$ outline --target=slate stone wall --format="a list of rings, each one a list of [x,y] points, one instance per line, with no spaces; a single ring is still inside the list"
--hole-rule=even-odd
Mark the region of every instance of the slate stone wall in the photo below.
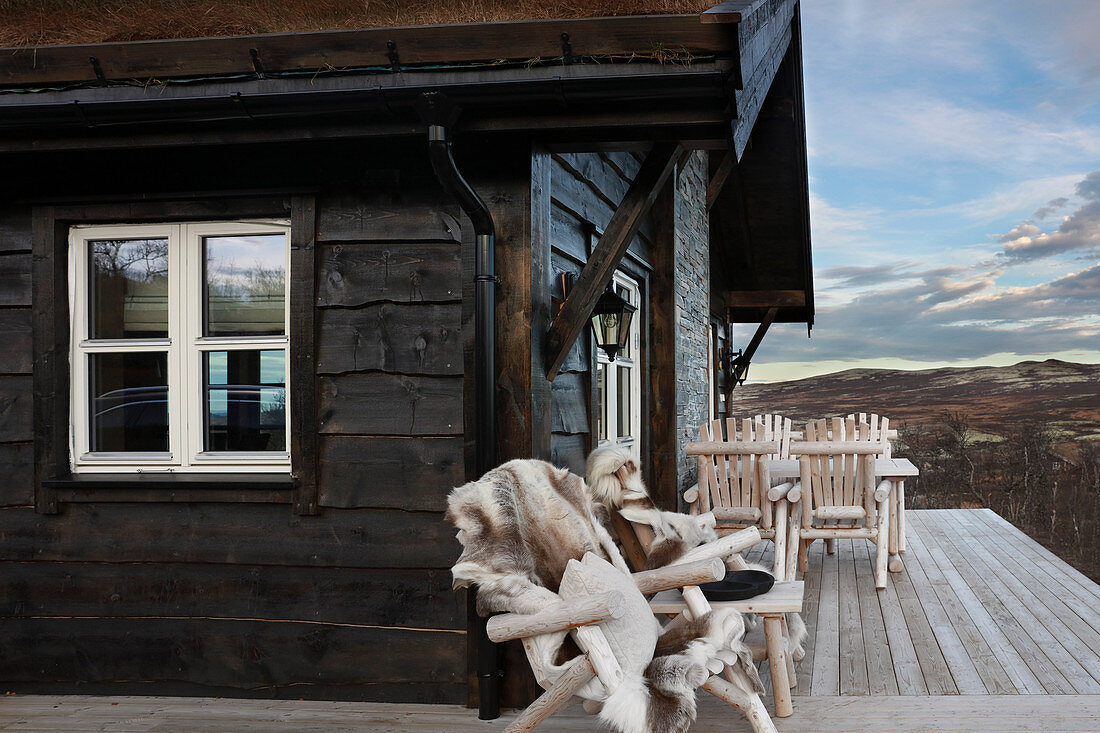
[[[696,482],[696,460],[684,454],[684,444],[698,438],[697,427],[708,419],[708,403],[707,352],[710,294],[709,220],[706,208],[707,160],[705,151],[695,151],[679,173],[675,206],[676,359],[677,391],[676,397],[677,417],[678,494]]]

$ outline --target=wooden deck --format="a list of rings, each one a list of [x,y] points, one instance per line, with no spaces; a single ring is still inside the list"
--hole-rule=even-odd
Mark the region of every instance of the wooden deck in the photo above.
[[[838,733],[842,731],[1100,731],[1100,588],[989,510],[909,511],[910,530],[905,572],[891,575],[887,590],[874,591],[870,542],[839,541],[836,555],[826,555],[820,541],[811,550],[804,615],[811,634],[806,658],[799,664],[794,716],[776,721],[779,731]],[[510,715],[493,722],[478,721],[474,711],[451,706],[184,698],[53,696],[6,696],[0,703],[0,731],[373,731],[502,731]],[[741,715],[702,692],[696,731],[749,731]],[[577,706],[539,728],[548,731],[599,729]],[[761,545],[749,558],[767,562],[767,550]]]

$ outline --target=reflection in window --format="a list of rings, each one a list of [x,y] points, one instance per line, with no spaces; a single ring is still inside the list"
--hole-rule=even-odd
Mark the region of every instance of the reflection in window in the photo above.
[[[90,377],[91,450],[98,452],[165,452],[169,451],[168,434],[167,352],[139,352],[135,353],[98,353],[89,355]]]
[[[633,437],[632,433],[631,402],[633,393],[632,386],[632,367],[618,366],[617,371],[617,421],[616,419],[618,438],[625,438]]]
[[[279,350],[234,350],[205,352],[204,357],[204,390],[206,394],[206,419],[205,451],[286,451],[285,370],[285,351]]]
[[[286,244],[284,234],[204,237],[205,308],[205,336],[237,336],[282,335],[285,331]]]
[[[595,413],[597,424],[597,434],[599,441],[607,440],[607,421],[606,414],[607,410],[606,377],[607,364],[597,364],[596,373],[596,406]]]
[[[168,239],[145,239],[89,241],[91,272],[91,338],[104,339],[143,338],[163,338],[168,336]]]

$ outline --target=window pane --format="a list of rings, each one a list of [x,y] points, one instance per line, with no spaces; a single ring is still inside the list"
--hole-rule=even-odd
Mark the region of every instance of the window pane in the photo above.
[[[631,404],[631,387],[632,371],[629,367],[617,366],[617,390],[618,394],[617,411],[617,430],[619,438],[632,437]]]
[[[168,452],[167,352],[118,354],[90,354],[91,414],[90,450],[94,452]]]
[[[204,353],[204,377],[206,434],[204,444],[204,451],[286,451],[285,386],[285,352],[281,350],[231,350]]]
[[[596,388],[597,395],[596,408],[597,434],[599,440],[607,440],[607,399],[606,376],[607,365],[602,364],[597,364],[596,377],[597,381]]]
[[[285,308],[286,246],[284,234],[204,237],[205,287],[205,336],[219,336],[281,335],[285,332]]]
[[[132,240],[98,240],[89,242],[91,263],[90,324],[91,337],[99,339],[140,338],[163,338],[168,336],[168,239],[136,239]]]

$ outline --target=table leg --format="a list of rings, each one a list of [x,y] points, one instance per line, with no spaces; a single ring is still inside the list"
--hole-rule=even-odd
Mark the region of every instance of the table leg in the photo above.
[[[785,643],[784,647],[789,686],[792,690],[797,686],[797,676],[794,661],[789,629],[786,614],[782,615],[782,631]]]
[[[890,510],[889,533],[889,553],[888,568],[890,572],[899,573],[905,568],[899,554],[902,547],[902,525],[903,519],[901,515],[901,496],[903,481],[896,479],[889,479],[891,483],[891,489],[889,501]]]
[[[897,500],[898,496],[897,487],[898,482],[892,480],[890,483],[891,489],[889,498],[890,508],[889,537],[889,554],[893,556],[898,554],[898,535],[897,512]]]
[[[904,553],[906,550],[906,531],[905,508],[905,483],[903,479],[897,482],[898,502],[898,551]]]
[[[782,614],[770,614],[764,616],[764,630],[776,712],[776,717],[788,717],[793,713],[786,657],[786,642],[783,635]]]

